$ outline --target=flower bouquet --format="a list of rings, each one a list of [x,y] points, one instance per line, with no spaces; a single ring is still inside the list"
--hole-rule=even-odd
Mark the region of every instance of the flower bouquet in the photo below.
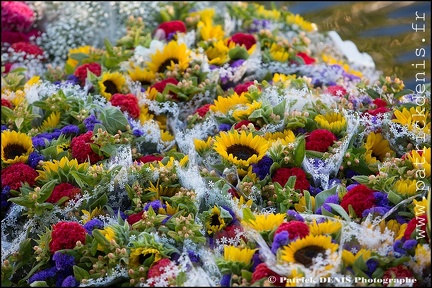
[[[414,91],[405,88],[402,79],[382,75],[372,65],[348,58],[330,33],[320,32],[314,24],[285,9],[269,9],[259,4],[242,2],[38,2],[2,2],[1,225],[1,286],[62,287],[109,286],[131,287],[200,286],[431,286],[430,200],[431,152],[430,84],[422,84]]]

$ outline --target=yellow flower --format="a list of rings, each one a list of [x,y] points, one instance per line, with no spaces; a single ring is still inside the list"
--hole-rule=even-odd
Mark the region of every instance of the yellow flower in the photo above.
[[[421,201],[417,201],[416,199],[413,200],[414,208],[414,214],[417,216],[419,216],[426,213],[428,205],[428,201],[426,197],[423,197]]]
[[[85,172],[90,164],[86,162],[79,164],[77,159],[73,159],[69,160],[67,156],[63,156],[60,161],[55,159],[51,161],[44,161],[41,170],[37,170],[38,174],[39,172],[38,180],[48,180],[52,178],[57,178],[64,173],[59,173],[59,170],[63,170],[65,173],[69,174],[72,169],[72,171]]]
[[[431,253],[430,244],[419,244],[416,246],[415,253],[415,260],[417,265],[422,268],[429,267],[429,271],[430,271],[431,261],[431,256],[430,258]]]
[[[232,115],[236,121],[238,121],[246,119],[256,110],[260,109],[262,105],[262,102],[258,102],[254,100],[253,103],[247,103],[239,107],[237,107],[236,111],[235,109]]]
[[[289,57],[289,53],[286,47],[279,45],[276,43],[272,43],[272,44],[269,51],[271,58],[275,61],[281,62],[285,62],[287,61]]]
[[[4,163],[11,164],[21,162],[25,163],[28,159],[28,157],[33,150],[32,138],[27,135],[23,133],[10,130],[6,130],[1,133],[1,158]]]
[[[286,146],[290,143],[294,143],[296,139],[295,135],[292,130],[287,129],[282,132],[268,132],[263,135],[264,138],[269,141],[269,146],[273,146],[273,144],[277,142],[282,145]]]
[[[278,213],[274,214],[270,213],[271,214],[263,214],[255,215],[255,219],[253,220],[251,219],[246,222],[247,221],[242,221],[242,224],[248,226],[257,231],[262,232],[269,231],[277,227],[284,221],[285,215],[286,214]]]
[[[384,139],[381,133],[377,133],[371,132],[367,137],[366,143],[364,144],[364,148],[366,148],[365,159],[368,164],[373,164],[379,161],[383,162],[388,152],[390,156],[394,154],[394,151],[391,150],[388,140]]]
[[[291,81],[296,79],[297,77],[298,76],[294,74],[290,75],[287,75],[283,74],[275,73],[272,79],[273,83],[284,83],[284,87],[287,87],[291,82]]]
[[[421,150],[413,150],[409,153],[407,153],[407,158],[413,165],[417,170],[416,174],[422,178],[427,178],[431,176],[431,148],[429,147],[430,148],[423,147],[423,149]]]
[[[140,108],[140,113],[139,120],[141,125],[142,125],[146,122],[151,120],[152,118],[153,120],[154,115],[150,113],[147,106],[146,105],[142,105]]]
[[[431,130],[430,131],[431,126],[430,117],[428,111],[418,111],[416,107],[412,107],[408,110],[407,108],[403,108],[402,111],[398,110],[394,110],[394,115],[396,118],[391,120],[404,126],[408,127],[409,130],[414,130],[423,132],[426,134],[430,134]]]
[[[36,76],[38,75],[32,77],[25,83],[24,88],[25,89],[30,88],[31,86],[41,83],[40,76]]]
[[[234,246],[226,246],[228,245],[224,246],[224,258],[226,261],[242,263],[246,265],[250,264],[253,256],[254,254],[257,249],[253,249],[245,248],[241,249]]]
[[[233,94],[228,97],[218,96],[217,100],[214,101],[214,105],[211,105],[209,109],[214,112],[219,112],[225,115],[228,111],[232,110],[236,110],[238,106],[248,103],[249,103],[249,101],[245,94],[243,93],[239,95],[238,94],[234,92]]]
[[[200,20],[206,23],[212,23],[214,15],[215,15],[215,9],[213,8],[206,8],[198,11],[194,11],[189,14],[189,16],[193,18],[198,17],[199,17]]]
[[[170,132],[165,130],[161,130],[161,140],[164,142],[169,142],[174,140],[175,138]]]
[[[214,150],[226,160],[241,167],[248,167],[252,164],[256,163],[263,158],[267,151],[268,143],[264,138],[258,135],[254,136],[252,133],[248,133],[245,131],[238,132],[237,130],[227,132],[223,132],[215,137]]]
[[[112,227],[108,227],[101,230],[99,230],[103,235],[106,239],[108,241],[115,240],[115,232]],[[98,244],[97,250],[102,251],[103,251],[103,248],[101,244]]]
[[[323,222],[319,223],[316,222],[316,219],[313,219],[313,222],[309,224],[310,232],[310,234],[315,235],[326,235],[331,234],[338,233],[342,227],[342,223],[335,221],[327,220]]]
[[[138,66],[132,66],[132,68],[127,71],[132,81],[136,81],[140,82],[142,87],[146,87],[151,86],[156,77],[155,73],[152,71],[150,71],[146,68],[142,68]]]
[[[83,224],[87,223],[87,222],[96,217],[103,214],[103,208],[101,207],[97,207],[94,209],[90,211],[92,212],[90,212],[86,210],[82,210],[80,211],[84,214],[81,217]]]
[[[40,131],[52,129],[56,127],[60,122],[60,116],[61,116],[60,112],[56,111],[57,112],[52,112],[46,120],[44,120],[40,128],[39,129]]]
[[[317,122],[317,126],[320,128],[328,130],[337,135],[346,130],[347,124],[345,117],[340,113],[339,113],[334,112],[323,115],[318,115],[313,119]]]
[[[150,257],[154,256],[154,258],[153,263],[158,261],[162,258],[161,255],[160,251],[154,248],[145,248],[141,247],[139,248],[132,248],[129,257],[129,265],[132,267],[137,267],[142,265],[146,259],[150,258]]]
[[[117,72],[103,72],[101,76],[101,80],[98,81],[98,85],[100,92],[100,94],[106,98],[109,101],[114,94],[121,93],[126,83],[126,79],[121,73]]]
[[[305,196],[302,196],[299,200],[299,202],[295,204],[294,203],[294,207],[296,211],[301,213],[306,211],[307,207],[306,206],[306,200]],[[314,211],[315,209],[315,198],[312,196],[310,196],[311,207],[311,211]]]
[[[85,45],[87,46],[83,46],[76,48],[70,49],[68,53],[68,58],[66,64],[67,66],[68,64],[71,68],[75,68],[78,64],[79,62],[76,60],[71,58],[71,55],[80,53],[90,55],[88,54],[94,53],[96,48],[92,47],[93,46]]]
[[[399,195],[406,198],[414,195],[418,194],[417,187],[417,180],[411,179],[400,179],[394,183],[393,190]]]
[[[194,143],[195,149],[199,154],[202,154],[211,149],[213,141],[213,137],[211,137],[209,136],[206,141],[195,138],[193,139]]]
[[[230,48],[227,46],[223,40],[218,40],[218,41],[211,43],[207,49],[205,51],[207,56],[209,60],[209,64],[216,65],[220,66],[228,62],[229,58],[228,53]]]
[[[205,21],[201,21],[197,24],[197,28],[200,36],[203,41],[218,41],[223,40],[225,32],[224,31],[221,25],[212,26],[212,21],[204,20]]]
[[[348,73],[358,77],[361,78],[363,77],[363,74],[359,71],[353,69],[346,63],[345,63],[341,60],[336,59],[328,55],[324,54],[322,57],[323,61],[328,64],[331,65],[335,65],[335,64],[340,66]]]
[[[342,259],[346,266],[352,266],[357,259],[361,257],[362,257],[364,262],[366,262],[371,256],[372,251],[366,250],[362,248],[354,255],[353,253],[349,251],[344,249],[342,252]]]
[[[382,220],[379,224],[380,229],[381,233],[384,233],[386,229],[393,232],[395,240],[400,240],[404,235],[407,225],[407,223],[405,223],[401,225],[397,220],[393,219],[392,219],[388,221]]]
[[[178,71],[183,71],[187,69],[191,60],[190,56],[190,52],[185,44],[178,44],[176,41],[172,40],[164,47],[163,51],[157,50],[155,54],[151,55],[151,62],[147,63],[149,69],[155,73],[163,73],[167,70],[171,71],[176,70],[176,66]]]
[[[281,11],[274,9],[268,10],[262,5],[254,3],[251,4],[255,6],[257,16],[260,18],[269,19],[276,21],[280,21]]]
[[[313,261],[317,256],[321,254],[324,259],[326,256],[326,251],[330,250],[331,253],[335,253],[338,248],[338,244],[332,243],[332,238],[329,236],[319,235],[317,236],[313,235],[309,235],[305,237],[300,239],[300,238],[292,242],[287,246],[283,247],[282,250],[281,260],[291,263],[296,263],[301,264],[308,268],[313,264]]]
[[[297,25],[300,29],[306,31],[306,32],[310,32],[314,30],[314,25],[310,22],[306,21],[303,17],[298,14],[291,14],[286,16],[286,23],[293,25]]]
[[[211,235],[223,229],[226,225],[225,221],[224,220],[221,216],[221,212],[219,208],[220,207],[214,206],[210,212],[210,214],[207,218],[205,222],[206,227],[207,231],[208,234]]]

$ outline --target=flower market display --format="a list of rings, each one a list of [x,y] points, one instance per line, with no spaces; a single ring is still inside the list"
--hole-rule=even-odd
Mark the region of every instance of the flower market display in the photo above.
[[[431,149],[430,83],[419,82],[414,91],[406,88],[402,80],[394,76],[383,75],[370,63],[348,59],[332,37],[301,16],[279,8],[270,8],[251,2],[104,2],[92,1],[14,2],[2,1],[1,172],[1,287],[64,287],[137,287],[324,286],[419,287],[431,285],[430,209]]]

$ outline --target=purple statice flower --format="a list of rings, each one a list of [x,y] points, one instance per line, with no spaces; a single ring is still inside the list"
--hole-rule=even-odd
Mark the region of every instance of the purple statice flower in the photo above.
[[[339,199],[338,195],[332,195],[328,197],[327,197],[322,206],[317,209],[316,214],[322,214],[322,207],[324,207],[324,209],[330,212],[332,209],[330,205],[328,205],[329,203],[338,204],[339,204]]]
[[[2,124],[1,127],[1,132],[6,131],[4,130],[9,130],[7,126]]]
[[[299,135],[303,135],[307,133],[308,131],[304,128],[300,127],[293,130],[294,135],[298,136]]]
[[[360,175],[357,172],[349,168],[348,168],[344,170],[345,176],[348,179],[350,179],[355,176]]]
[[[68,76],[67,77],[65,83],[67,84],[69,83],[75,85],[79,85],[80,83],[79,78],[72,74]]]
[[[220,124],[219,127],[219,131],[229,131],[231,129],[231,125],[227,124]]]
[[[92,231],[95,229],[102,229],[104,226],[104,222],[97,218],[93,218],[84,224],[83,226],[89,235],[92,235]]]
[[[38,166],[40,161],[45,159],[44,155],[37,153],[39,152],[34,151],[32,152],[31,152],[28,158],[28,165],[34,169]]]
[[[252,258],[252,265],[251,270],[254,271],[259,264],[263,262],[261,258],[259,250],[256,250]]]
[[[412,250],[417,244],[417,240],[413,239],[408,239],[410,240],[406,240],[403,245],[402,248],[406,250],[407,251]]]
[[[91,115],[85,119],[84,120],[83,122],[85,126],[87,131],[93,131],[95,124],[100,124],[102,123],[98,120],[97,120],[96,116],[92,114],[93,115]]]
[[[262,181],[270,172],[270,168],[273,163],[273,160],[269,157],[266,154],[263,158],[256,163],[252,164],[252,172],[255,173]]]
[[[366,261],[366,265],[368,269],[366,273],[370,278],[375,271],[378,268],[379,264],[378,260],[371,258]]]
[[[164,204],[159,200],[155,200],[150,202],[145,205],[143,210],[148,211],[148,210],[151,206],[154,212],[155,210],[156,214],[159,210],[159,208],[166,209],[166,205]]]
[[[114,209],[114,213],[115,215],[119,215],[123,220],[126,220],[128,217],[128,215],[127,215],[122,211],[119,209]]]
[[[220,284],[221,287],[231,287],[230,283],[231,279],[231,274],[224,274],[221,279]]]
[[[350,190],[360,184],[357,183],[355,184],[351,184],[346,187],[347,191],[351,191]]]
[[[46,269],[45,269],[34,274],[28,280],[30,284],[36,281],[44,281],[55,276],[57,272],[57,268],[55,267],[51,267]]]
[[[200,255],[191,250],[187,250],[188,254],[189,257],[191,261],[195,263],[199,263],[200,261]]]
[[[48,133],[42,133],[33,137],[32,140],[33,147],[37,149],[42,148],[44,148],[48,143],[49,145],[50,140],[44,135]]]
[[[140,129],[133,129],[132,132],[135,137],[140,137],[144,135],[144,131],[143,131]]]
[[[393,250],[396,257],[401,257],[401,256],[406,254],[406,251],[402,248],[403,244],[403,241],[401,240],[396,240],[393,245]]]
[[[388,194],[383,192],[378,191],[373,193],[374,195],[375,201],[377,206],[388,207],[390,207],[391,206],[388,199]]]
[[[287,213],[287,219],[288,221],[293,220],[304,222],[305,221],[303,217],[297,212],[293,210],[288,210]]]
[[[282,231],[275,235],[274,238],[271,249],[271,250],[275,255],[279,247],[289,244],[288,243],[289,239],[289,235],[288,231]]]
[[[270,29],[271,27],[271,20],[265,19],[253,19],[253,20],[248,31],[250,33],[256,33],[264,29]]]
[[[337,184],[341,184],[341,180],[337,178],[332,178],[334,179],[330,179],[328,185],[329,185],[328,189],[332,188],[333,187],[339,185]]]
[[[77,287],[79,286],[79,282],[76,280],[74,276],[70,275],[71,276],[67,276],[63,281],[61,285],[61,287]]]
[[[239,59],[237,60],[236,60],[231,63],[230,62],[230,67],[235,68],[239,67],[246,61],[243,59]]]
[[[55,263],[55,266],[58,271],[63,271],[61,270],[67,271],[72,269],[72,268],[75,264],[75,260],[74,256],[66,254],[60,252],[56,252],[53,256],[53,258],[52,258]]]
[[[322,192],[322,189],[318,188],[319,187],[315,187],[311,185],[310,184],[309,191],[311,195],[312,196],[316,196],[318,193]]]
[[[78,126],[71,124],[69,125],[67,125],[60,129],[61,134],[65,134],[67,136],[71,136],[69,135],[75,136],[80,134],[80,130]]]
[[[399,224],[403,224],[408,223],[409,220],[408,220],[402,216],[398,215],[396,215],[395,218]]]
[[[1,203],[1,207],[2,215],[3,217],[3,211],[7,211],[11,204],[11,202],[7,201],[11,196],[10,191],[10,186],[6,186],[8,185],[4,186],[1,192],[1,198],[0,196]]]
[[[382,216],[386,214],[390,209],[387,207],[375,206],[364,210],[362,214],[362,217],[366,217],[371,213],[377,216]]]

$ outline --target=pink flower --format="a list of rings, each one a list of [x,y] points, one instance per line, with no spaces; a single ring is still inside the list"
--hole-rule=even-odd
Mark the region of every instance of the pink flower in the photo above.
[[[337,96],[342,97],[347,94],[347,93],[346,89],[342,86],[337,85],[333,85],[328,87],[327,90],[328,93],[334,96]]]
[[[231,42],[233,42],[241,46],[242,45],[244,45],[248,51],[255,43],[256,45],[256,40],[253,35],[245,33],[237,33],[233,35],[232,35],[228,42],[228,44]]]
[[[1,22],[2,30],[6,30],[18,32],[27,32],[31,27],[35,20],[34,11],[23,1],[1,1]]]

